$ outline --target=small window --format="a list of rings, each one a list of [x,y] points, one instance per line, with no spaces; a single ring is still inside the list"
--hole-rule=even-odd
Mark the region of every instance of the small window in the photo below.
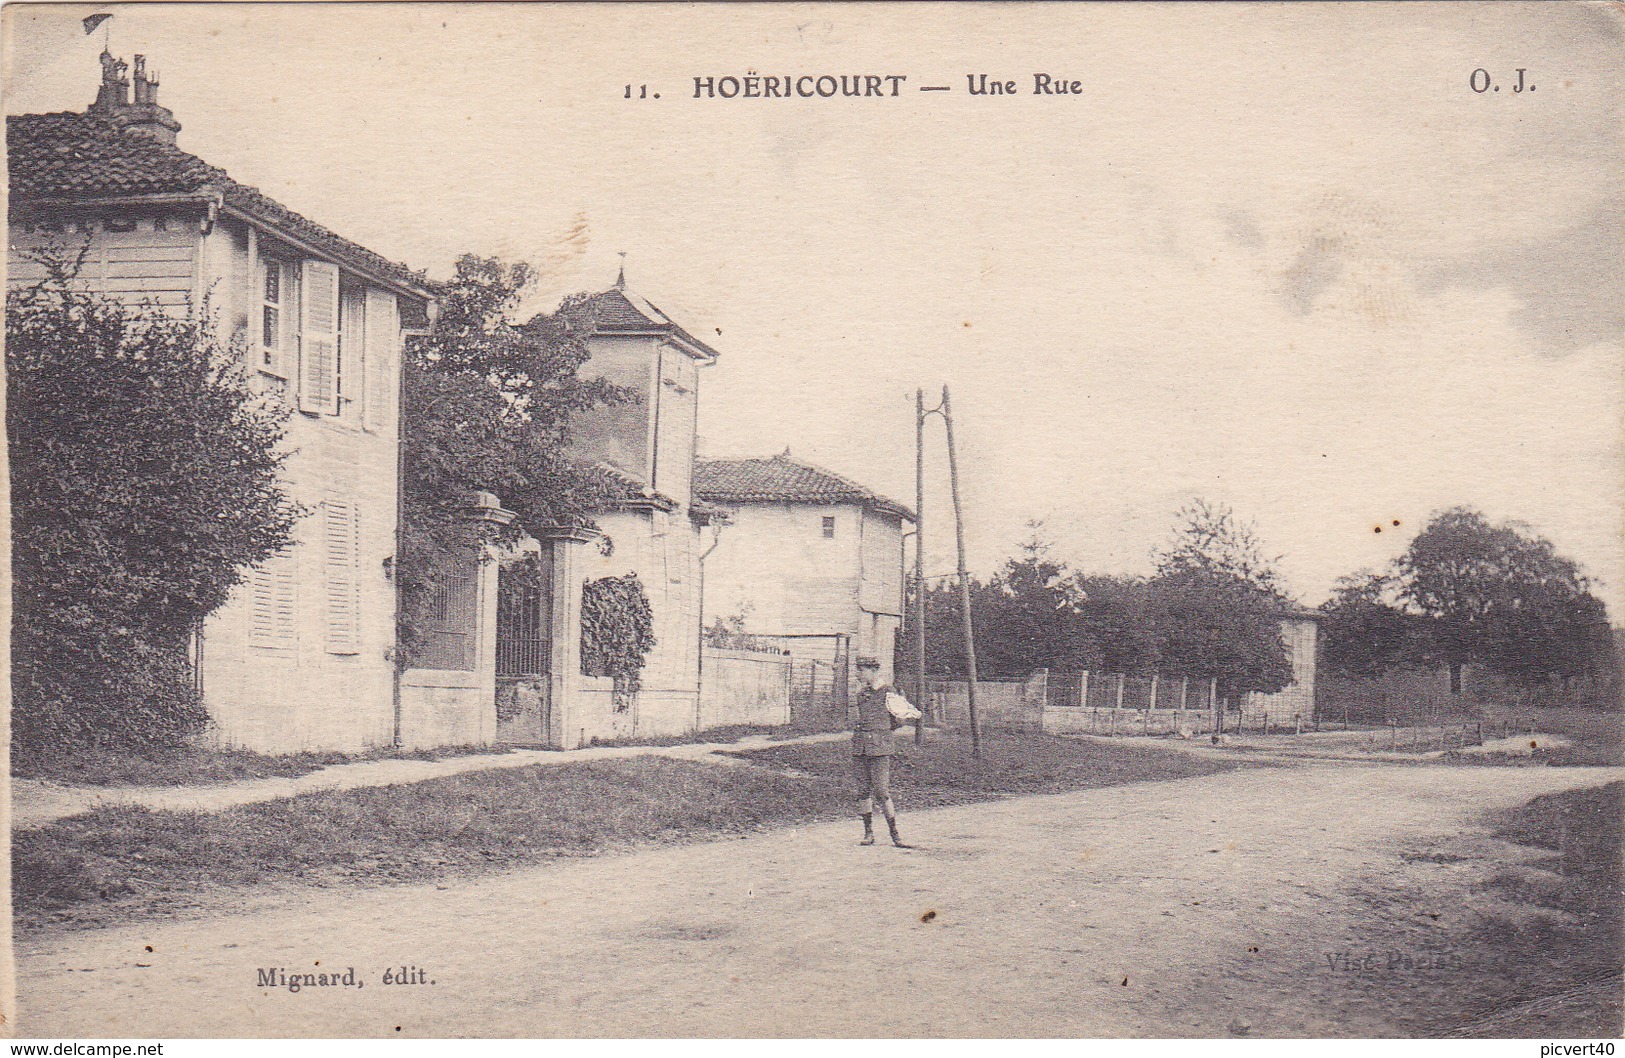
[[[262,280],[261,339],[261,367],[270,372],[279,374],[282,369],[282,351],[284,339],[284,320],[286,283],[283,264],[275,258],[261,257]]]
[[[834,538],[835,534],[836,520],[834,516],[824,516],[822,519],[822,534],[824,538]]]
[[[153,219],[153,231],[158,232],[167,231],[168,225],[166,217],[158,216]]]

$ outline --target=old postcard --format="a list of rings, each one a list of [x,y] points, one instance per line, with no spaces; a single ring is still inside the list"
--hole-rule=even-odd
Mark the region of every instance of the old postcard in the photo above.
[[[4,1027],[22,1039],[131,1041],[133,1056],[179,1038],[1537,1038],[1550,1054],[1609,1053],[1622,1028],[1621,740],[1624,17],[1616,3],[1348,4],[11,4],[4,9],[7,202],[6,392],[10,526],[10,857],[15,993]]]

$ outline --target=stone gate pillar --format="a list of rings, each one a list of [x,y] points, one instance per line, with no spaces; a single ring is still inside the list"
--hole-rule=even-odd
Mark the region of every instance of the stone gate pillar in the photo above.
[[[583,705],[580,647],[583,549],[602,535],[592,530],[560,527],[544,531],[541,537],[551,565],[551,612],[548,616],[551,649],[548,682],[548,707],[544,740],[547,747],[563,749],[576,747],[569,734],[582,726],[574,720]]]

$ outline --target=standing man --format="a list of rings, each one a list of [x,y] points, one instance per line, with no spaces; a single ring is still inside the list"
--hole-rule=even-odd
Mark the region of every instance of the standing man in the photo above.
[[[893,844],[900,848],[909,848],[901,839],[896,822],[895,807],[889,791],[890,766],[895,750],[894,730],[903,723],[888,710],[888,697],[897,694],[892,688],[881,684],[879,662],[875,657],[861,656],[856,661],[862,688],[856,698],[857,718],[852,750],[855,780],[858,788],[859,811],[864,825],[863,845],[872,845],[875,841],[872,822],[874,802],[879,799]]]

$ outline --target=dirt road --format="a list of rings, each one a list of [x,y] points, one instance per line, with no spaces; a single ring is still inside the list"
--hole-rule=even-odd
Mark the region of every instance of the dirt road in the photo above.
[[[1422,953],[1477,901],[1474,873],[1399,855],[1436,836],[1473,839],[1475,816],[1552,791],[1619,779],[1619,769],[1439,768],[1318,764],[1019,799],[905,816],[914,851],[855,846],[855,824],[813,826],[738,840],[552,865],[442,886],[313,893],[296,904],[230,917],[52,937],[18,948],[20,1031],[24,1036],[1030,1036],[1377,1036],[1413,1034],[1416,1013],[1371,990],[1342,988],[1339,954]],[[1401,934],[1376,932],[1356,891],[1425,870],[1438,900]],[[260,988],[259,971],[279,967],[291,973],[355,970],[364,987]],[[1449,974],[1473,972],[1445,964],[1416,974],[1432,989],[1450,989]],[[423,984],[383,984],[389,968],[423,969]]]

